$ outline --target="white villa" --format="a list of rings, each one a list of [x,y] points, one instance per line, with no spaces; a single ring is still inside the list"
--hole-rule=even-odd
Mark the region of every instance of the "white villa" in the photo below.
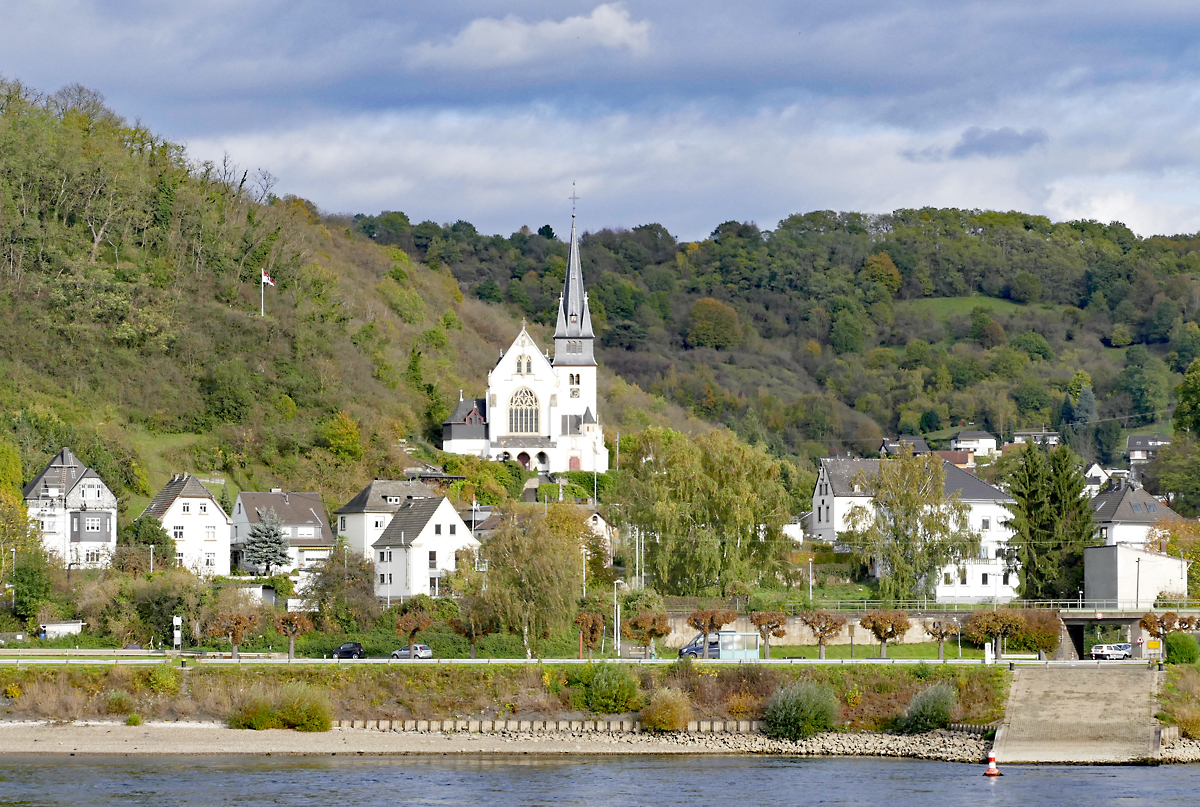
[[[336,538],[326,519],[324,505],[316,492],[291,492],[276,488],[268,492],[240,492],[234,504],[231,527],[231,544],[235,565],[244,566],[240,556],[252,528],[272,509],[280,519],[284,534],[289,540],[290,569],[307,571],[316,563],[328,557]]]
[[[176,556],[168,561],[179,567],[188,568],[200,577],[228,576],[231,566],[230,539],[230,519],[216,499],[198,479],[190,474],[174,475],[138,518],[152,517],[158,520],[175,541]]]
[[[73,454],[70,448],[64,447],[22,491],[29,517],[40,528],[44,549],[64,562],[78,567],[95,568],[107,565],[116,546],[117,528],[117,498],[95,471],[85,466]]]
[[[939,603],[1009,602],[1016,597],[1017,575],[1011,571],[1003,555],[1014,532],[1003,524],[1011,515],[1004,505],[1013,501],[1008,494],[944,460],[945,493],[957,492],[960,500],[969,506],[968,525],[982,535],[979,557],[968,559],[959,566],[947,566],[936,586],[936,598]],[[813,496],[812,538],[832,545],[838,541],[838,534],[847,530],[846,518],[851,508],[857,506],[872,506],[871,499],[858,480],[859,475],[875,474],[882,460],[833,457],[822,460]]]
[[[443,424],[443,451],[498,460],[515,460],[527,469],[548,473],[575,470],[606,472],[608,468],[608,453],[598,419],[597,396],[597,369],[593,347],[595,339],[587,296],[584,288],[575,223],[573,217],[568,265],[554,337],[554,357],[541,351],[524,326],[488,376],[486,397],[461,399],[452,415]]]
[[[383,533],[400,507],[412,500],[437,498],[435,493],[423,483],[409,480],[384,480],[376,479],[335,512],[337,535],[344,539],[351,550],[367,559],[372,557],[372,545]]]
[[[409,499],[397,509],[387,527],[372,545],[376,577],[375,590],[376,596],[383,599],[404,599],[421,593],[436,597],[441,594],[441,581],[456,568],[456,552],[465,547],[477,552],[480,545],[447,497],[421,499]]]
[[[968,451],[978,456],[993,456],[997,451],[997,441],[996,437],[987,432],[976,430],[963,430],[952,436],[950,445],[952,451]]]

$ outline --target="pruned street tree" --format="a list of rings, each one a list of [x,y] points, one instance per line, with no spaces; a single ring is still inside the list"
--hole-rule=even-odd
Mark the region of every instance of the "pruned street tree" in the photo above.
[[[249,535],[246,540],[243,555],[245,562],[256,567],[265,567],[266,576],[271,576],[273,568],[287,566],[290,561],[290,542],[283,530],[283,522],[272,507],[261,515],[258,522],[251,526]]]
[[[963,627],[963,634],[977,643],[991,641],[994,646],[995,658],[1000,658],[1004,639],[1022,629],[1026,622],[1018,611],[1011,609],[1001,609],[994,611],[977,611]]]
[[[935,454],[914,455],[907,444],[900,453],[891,459],[879,459],[876,471],[859,473],[854,482],[873,500],[871,505],[853,505],[845,516],[849,531],[842,536],[861,562],[874,564],[880,579],[880,595],[886,602],[909,601],[924,597],[933,598],[937,581],[945,567],[979,554],[980,535],[971,529],[968,521],[969,507],[959,500],[958,491],[946,493],[943,460]]]
[[[288,639],[288,658],[292,661],[295,657],[295,646],[296,638],[309,632],[313,629],[313,623],[306,615],[298,612],[287,612],[276,617],[275,623],[276,631]]]
[[[698,609],[687,616],[687,624],[704,634],[704,649],[703,658],[707,659],[710,657],[709,646],[711,634],[716,633],[725,625],[736,620],[737,616],[736,612],[724,609]]]
[[[954,621],[945,619],[926,619],[924,623],[925,633],[938,642],[938,660],[944,660],[944,645],[946,640],[957,635],[960,627]]]
[[[671,632],[667,614],[663,612],[655,612],[645,611],[630,619],[626,620],[621,629],[623,635],[635,641],[643,647],[643,658],[649,658],[653,641],[668,636]]]
[[[846,624],[846,617],[823,610],[801,614],[800,618],[802,622],[813,634],[817,640],[819,656],[822,660],[826,658],[826,647],[828,640],[840,634]]]
[[[887,658],[887,645],[889,641],[901,640],[911,625],[910,621],[906,613],[902,611],[869,611],[860,618],[859,625],[871,632],[880,644],[880,658]]]
[[[750,617],[750,621],[757,629],[764,642],[765,657],[770,660],[770,637],[782,638],[786,633],[787,617],[782,612],[774,611],[753,612]]]
[[[594,651],[599,648],[605,632],[605,619],[602,614],[588,611],[579,611],[574,620],[574,624],[580,629],[583,643],[588,652],[588,660],[592,661]]]
[[[211,623],[209,632],[211,636],[225,637],[230,641],[233,659],[239,659],[239,648],[246,634],[258,626],[257,614],[246,612],[231,611],[219,614]]]
[[[433,623],[433,617],[420,606],[407,609],[396,618],[395,631],[397,635],[406,637],[409,656],[409,660],[416,660],[417,656],[415,639],[418,632],[428,629]]]

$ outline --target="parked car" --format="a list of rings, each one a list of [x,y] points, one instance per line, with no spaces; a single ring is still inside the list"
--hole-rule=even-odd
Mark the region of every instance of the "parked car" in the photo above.
[[[337,658],[360,659],[365,657],[365,655],[362,644],[357,642],[346,642],[339,646],[333,653],[333,658]]]
[[[679,657],[704,658],[704,634],[697,634],[690,643],[679,650]],[[720,657],[719,636],[716,632],[710,635],[708,658],[716,659]]]
[[[1131,658],[1131,649],[1130,645],[1122,643],[1123,644],[1104,644],[1094,645],[1091,649],[1091,656],[1093,660],[1100,659],[1115,660]]]
[[[431,649],[428,645],[422,644],[417,644],[415,658],[420,659],[430,659],[434,656]],[[409,647],[407,645],[392,652],[391,657],[397,659],[406,659],[411,657]]]

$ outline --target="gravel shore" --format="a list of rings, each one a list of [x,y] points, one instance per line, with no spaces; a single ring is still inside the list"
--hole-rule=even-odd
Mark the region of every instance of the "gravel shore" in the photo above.
[[[1183,763],[1194,762],[1200,762],[1200,741],[1184,738],[1177,738],[1162,746],[1160,761],[1164,762],[1179,762]]]
[[[758,734],[691,734],[669,735],[562,732],[439,733],[337,729],[323,733],[304,733],[282,730],[260,731],[234,730],[215,723],[148,723],[135,727],[109,722],[52,723],[0,722],[0,754],[139,755],[281,755],[304,756],[348,755],[547,754],[635,755],[640,754],[769,754],[803,756],[882,756],[965,762],[984,762],[990,742],[976,735],[939,731],[908,737],[871,732],[823,734],[802,742],[775,741]]]

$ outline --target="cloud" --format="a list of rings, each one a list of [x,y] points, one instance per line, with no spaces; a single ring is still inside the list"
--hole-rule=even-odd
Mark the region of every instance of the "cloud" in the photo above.
[[[571,16],[559,22],[547,20],[529,24],[512,14],[503,19],[481,18],[473,20],[446,44],[436,44],[426,41],[407,49],[410,65],[428,67],[481,69],[514,66],[556,57],[567,57],[573,50],[596,47],[612,50],[625,49],[636,52],[647,51],[651,24],[645,20],[635,22],[621,4],[598,5],[588,16]]]
[[[1021,133],[1010,127],[995,129],[985,129],[977,126],[973,126],[964,131],[958,142],[949,152],[950,158],[961,159],[975,157],[1009,157],[1023,154],[1036,146],[1044,144],[1048,138],[1046,132],[1040,129],[1029,129]]]

